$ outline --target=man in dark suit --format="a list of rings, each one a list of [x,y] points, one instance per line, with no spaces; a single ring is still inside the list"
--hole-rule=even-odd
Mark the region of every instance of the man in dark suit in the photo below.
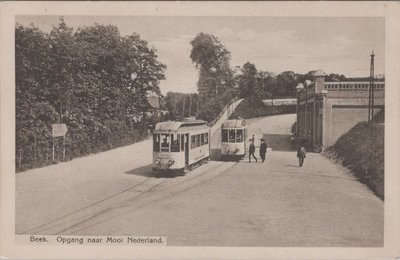
[[[257,159],[254,154],[255,152],[255,147],[254,142],[251,138],[249,141],[250,141],[249,150],[249,162],[251,162],[251,156],[253,156],[253,157],[257,163]]]
[[[259,150],[260,156],[262,160],[262,162],[264,162],[266,157],[267,149],[267,145],[264,139],[261,139],[261,144]]]

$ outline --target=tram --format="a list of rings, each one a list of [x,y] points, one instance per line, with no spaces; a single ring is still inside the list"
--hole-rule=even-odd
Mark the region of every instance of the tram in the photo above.
[[[221,155],[223,160],[240,160],[245,156],[246,152],[247,142],[246,143],[247,137],[247,127],[245,119],[232,119],[226,121],[222,124],[221,131],[222,131],[221,136]]]
[[[210,128],[207,124],[207,122],[202,120],[187,119],[182,121],[169,121],[157,123],[157,124],[153,133],[153,155],[152,170],[157,174],[162,172],[177,171],[187,172],[194,167],[201,164],[209,158],[210,152],[209,144]]]

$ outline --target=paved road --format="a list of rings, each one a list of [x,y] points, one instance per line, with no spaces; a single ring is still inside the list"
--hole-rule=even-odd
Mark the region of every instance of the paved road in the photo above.
[[[143,155],[151,144],[146,142],[73,161],[68,163],[17,174],[16,216],[16,229],[18,234],[70,234],[93,235],[145,235],[166,236],[169,245],[186,246],[383,246],[383,202],[346,172],[318,154],[308,154],[304,167],[298,168],[295,153],[290,151],[269,151],[266,163],[228,162],[210,162],[183,176],[172,178],[154,178],[150,173],[149,159]],[[252,122],[252,127],[257,127],[263,120]]]

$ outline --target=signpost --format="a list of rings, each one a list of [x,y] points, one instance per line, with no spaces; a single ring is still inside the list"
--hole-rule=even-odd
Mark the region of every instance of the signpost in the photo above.
[[[55,138],[58,137],[63,137],[63,161],[65,158],[65,136],[68,130],[66,124],[53,124],[52,127],[53,144],[52,149],[52,159],[54,162],[55,156]]]

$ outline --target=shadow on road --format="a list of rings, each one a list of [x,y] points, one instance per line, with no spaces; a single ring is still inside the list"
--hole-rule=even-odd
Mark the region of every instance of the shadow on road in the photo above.
[[[155,173],[153,173],[152,168],[152,164],[150,164],[130,170],[124,173],[127,174],[131,174],[140,176],[151,177],[156,177]]]
[[[294,167],[298,168],[300,166],[296,165],[283,165],[289,167]]]
[[[177,171],[159,172],[158,174],[152,171],[152,164],[149,164],[147,165],[130,170],[125,172],[125,174],[130,174],[147,177],[150,178],[174,178],[179,176],[183,176],[186,175],[182,172]]]

